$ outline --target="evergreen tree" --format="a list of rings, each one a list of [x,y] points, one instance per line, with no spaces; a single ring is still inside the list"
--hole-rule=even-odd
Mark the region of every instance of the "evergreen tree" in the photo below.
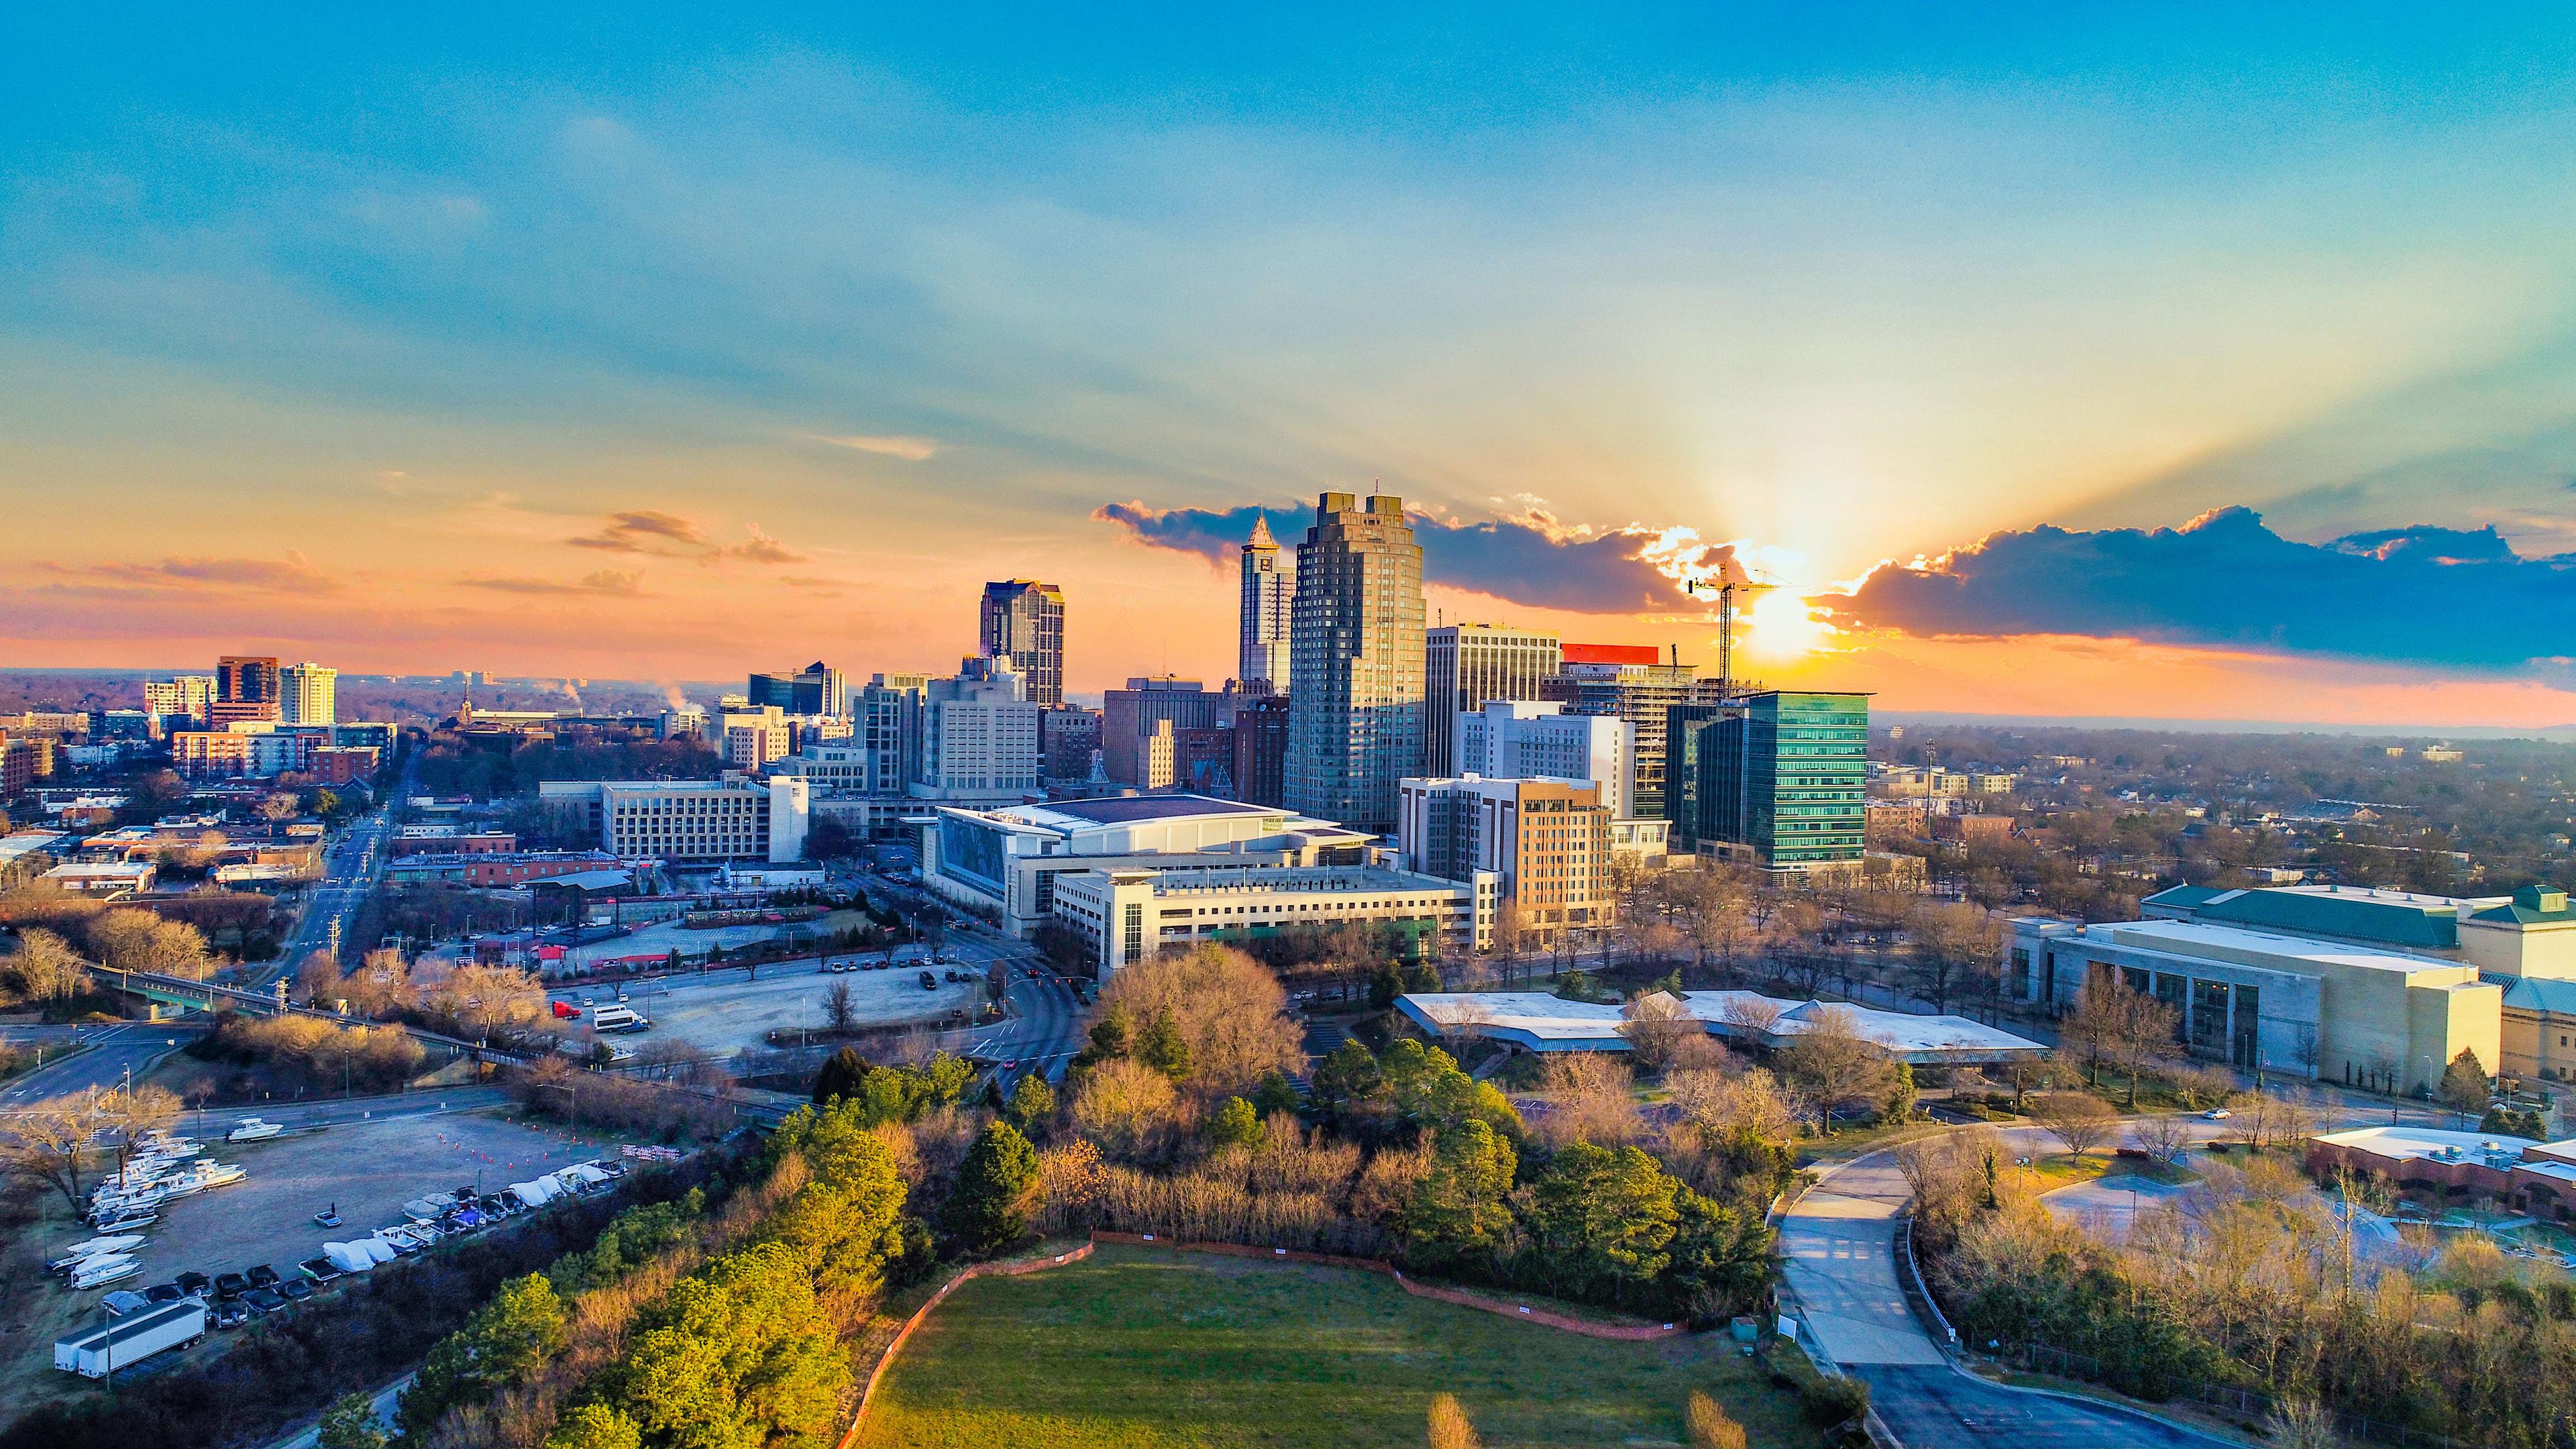
[[[1087,1068],[1100,1062],[1127,1057],[1130,1049],[1132,1030],[1131,1019],[1123,1004],[1112,1003],[1103,1011],[1090,1028],[1088,1044],[1073,1060],[1072,1065],[1075,1069]]]
[[[1251,1103],[1238,1095],[1226,1099],[1209,1118],[1208,1139],[1213,1147],[1243,1146],[1258,1149],[1265,1140],[1266,1130]]]
[[[942,1211],[942,1226],[972,1253],[987,1253],[1007,1246],[1020,1238],[1026,1227],[1026,1201],[1038,1175],[1037,1155],[1025,1136],[1005,1121],[989,1124],[970,1146],[959,1169],[957,1183]]]
[[[839,1098],[857,1095],[872,1066],[852,1048],[845,1046],[832,1053],[818,1073],[812,1097],[819,1105]]]
[[[1191,1064],[1190,1050],[1170,1012],[1165,1010],[1158,1013],[1136,1038],[1135,1051],[1137,1060],[1177,1083],[1187,1078]]]
[[[1384,1011],[1393,1009],[1397,1000],[1408,989],[1401,969],[1392,959],[1379,963],[1372,973],[1367,1000],[1373,1010]]]
[[[1021,1077],[1013,1089],[1004,1110],[1004,1116],[1025,1135],[1041,1134],[1054,1117],[1057,1104],[1054,1090],[1041,1074],[1033,1072]]]
[[[1311,1078],[1314,1101],[1326,1114],[1334,1115],[1375,1097],[1383,1089],[1383,1076],[1377,1059],[1358,1040],[1344,1039],[1316,1067]]]
[[[1417,961],[1407,975],[1407,986],[1410,991],[1421,993],[1436,993],[1445,989],[1437,965],[1428,958]]]
[[[1294,1083],[1283,1073],[1273,1070],[1265,1075],[1257,1086],[1251,1102],[1257,1114],[1265,1120],[1280,1113],[1295,1113],[1301,1104]]]

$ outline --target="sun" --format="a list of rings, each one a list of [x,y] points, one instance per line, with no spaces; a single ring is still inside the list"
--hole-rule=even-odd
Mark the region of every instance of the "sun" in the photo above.
[[[1757,594],[1744,618],[1742,645],[1751,656],[1779,660],[1797,659],[1823,648],[1834,630],[1830,624],[1816,617],[1803,597],[1791,588],[1780,588]]]

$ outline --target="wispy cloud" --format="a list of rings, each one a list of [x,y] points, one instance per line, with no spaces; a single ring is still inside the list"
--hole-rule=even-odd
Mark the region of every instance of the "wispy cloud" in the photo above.
[[[810,562],[810,557],[789,547],[763,530],[759,524],[751,523],[746,526],[752,537],[746,542],[714,548],[701,557],[707,562],[738,561],[762,565],[783,565]]]
[[[937,440],[925,437],[898,435],[818,435],[811,435],[814,440],[834,446],[916,462],[928,460],[938,452],[941,445]]]
[[[707,542],[702,528],[690,519],[657,510],[630,510],[609,514],[607,523],[599,532],[567,540],[572,546],[615,552],[677,556],[682,552],[670,545],[697,546]]]
[[[601,570],[571,581],[520,576],[476,576],[459,580],[463,586],[497,592],[526,595],[635,597],[641,595],[642,577],[639,573]]]
[[[40,564],[42,571],[59,576],[142,586],[214,585],[248,589],[305,593],[336,592],[342,585],[312,566],[302,552],[289,550],[282,559],[170,556],[153,563],[112,562],[75,567],[52,563]]]

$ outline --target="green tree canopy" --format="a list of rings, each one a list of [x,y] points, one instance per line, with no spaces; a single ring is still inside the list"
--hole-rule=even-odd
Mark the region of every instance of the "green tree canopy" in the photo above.
[[[1038,1178],[1038,1157],[1026,1137],[1008,1123],[998,1121],[988,1125],[971,1144],[960,1167],[956,1185],[942,1211],[942,1227],[974,1253],[988,1253],[1010,1246],[1026,1231],[1026,1201]]]

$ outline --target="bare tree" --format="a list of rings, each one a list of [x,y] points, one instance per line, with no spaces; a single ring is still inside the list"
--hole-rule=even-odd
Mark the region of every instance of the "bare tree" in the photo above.
[[[21,932],[18,951],[6,959],[6,968],[29,998],[41,1001],[65,1000],[82,995],[89,989],[87,964],[62,936],[51,930],[30,927]]]
[[[1632,1058],[1648,1073],[1660,1073],[1672,1064],[1683,1040],[1694,1034],[1704,1034],[1704,1026],[1686,1014],[1682,1004],[1667,992],[1650,990],[1625,1005],[1618,1033],[1630,1044]]]
[[[1927,900],[1919,903],[1906,919],[1914,944],[1909,977],[1917,992],[1932,1003],[1936,1012],[1945,1012],[1979,971],[1995,963],[2003,948],[2003,930],[1993,913],[1975,905]]]
[[[1896,1077],[1892,1060],[1883,1047],[1862,1037],[1855,1017],[1846,1009],[1831,1006],[1810,1012],[1799,1020],[1800,1032],[1777,1054],[1776,1067],[1786,1078],[1810,1094],[1830,1130],[1834,1111],[1853,1102],[1867,1102],[1874,1108],[1884,1102]]]
[[[2041,1126],[2063,1144],[2070,1155],[2081,1156],[2108,1140],[2116,1124],[2116,1115],[2108,1104],[2089,1093],[2060,1090],[2037,1097],[2031,1114]]]
[[[2171,1049],[2180,1018],[2174,1007],[2129,986],[2115,975],[2103,974],[2088,981],[2078,995],[2073,1013],[2066,1019],[2062,1034],[2069,1043],[2081,1043],[2092,1061],[2106,1061],[2123,1069],[2127,1080],[2127,1106],[2135,1109],[2138,1079],[2142,1069]]]
[[[2178,1164],[2192,1141],[2190,1129],[2184,1119],[2171,1115],[2155,1115],[2131,1124],[2128,1135],[2131,1144],[2158,1161]]]
[[[835,1033],[845,1033],[851,1030],[856,1020],[857,1010],[853,989],[847,979],[839,979],[832,983],[822,997],[822,1005],[829,1029]]]
[[[81,1185],[80,1157],[94,1128],[86,1102],[74,1098],[48,1100],[9,1117],[6,1133],[0,1133],[0,1167],[14,1180],[60,1192],[73,1213],[80,1211]]]
[[[101,1093],[92,1105],[92,1120],[114,1129],[118,1135],[117,1155],[120,1169],[130,1157],[137,1139],[145,1133],[176,1123],[186,1107],[176,1094],[158,1086],[140,1085]]]

